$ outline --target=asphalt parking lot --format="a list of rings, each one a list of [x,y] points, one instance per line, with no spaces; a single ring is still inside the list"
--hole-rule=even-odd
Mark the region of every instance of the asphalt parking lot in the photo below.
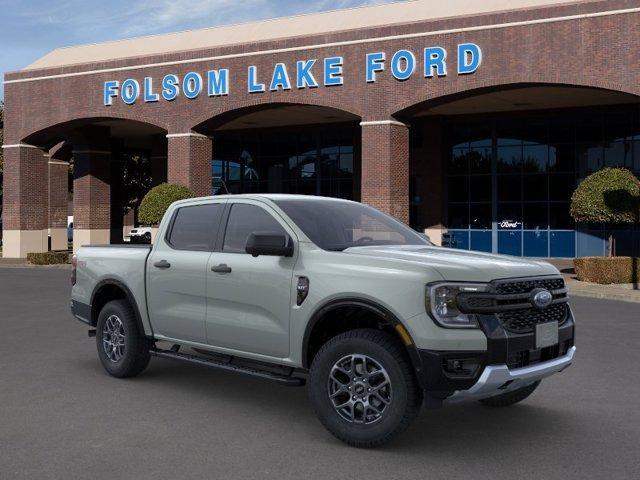
[[[2,355],[0,366],[0,479],[137,478],[277,479],[337,478],[380,479],[401,478],[454,478],[499,479],[530,478],[631,479],[640,477],[640,380],[637,363],[640,340],[640,304],[576,298],[572,302],[578,319],[577,362],[565,372],[546,381],[526,402],[508,409],[494,409],[473,403],[434,411],[424,410],[409,431],[386,448],[367,451],[348,448],[328,434],[315,418],[303,388],[289,388],[254,379],[154,358],[146,373],[136,379],[120,380],[109,377],[98,363],[94,339],[87,338],[87,328],[72,318],[68,310],[69,271],[58,269],[24,269],[0,268],[0,343]]]

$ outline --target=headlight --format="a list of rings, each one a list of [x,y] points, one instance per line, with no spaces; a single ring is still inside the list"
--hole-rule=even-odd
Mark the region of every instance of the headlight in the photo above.
[[[488,290],[488,284],[454,283],[441,283],[427,286],[426,297],[426,307],[431,316],[439,325],[449,328],[478,328],[478,322],[474,314],[464,314],[459,311],[456,298],[459,293],[464,292],[483,292]]]

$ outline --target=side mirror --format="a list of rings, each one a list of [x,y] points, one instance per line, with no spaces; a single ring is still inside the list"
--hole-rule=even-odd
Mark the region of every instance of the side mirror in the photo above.
[[[289,236],[284,234],[271,232],[253,232],[248,237],[245,249],[246,253],[250,254],[254,257],[261,255],[290,257],[293,256],[294,249],[292,240]]]

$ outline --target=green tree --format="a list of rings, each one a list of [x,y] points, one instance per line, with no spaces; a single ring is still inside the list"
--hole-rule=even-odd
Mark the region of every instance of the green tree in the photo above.
[[[140,205],[139,216],[140,222],[147,225],[155,225],[159,224],[166,211],[171,204],[176,201],[195,197],[193,192],[185,186],[174,184],[168,184],[164,183],[151,189],[143,199]]]
[[[640,180],[629,170],[622,168],[605,168],[590,175],[580,183],[573,194],[571,200],[570,214],[576,222],[611,224],[637,224],[640,216]],[[609,256],[615,255],[615,238],[610,234],[609,239]]]
[[[126,214],[129,210],[133,210],[134,214],[134,221],[137,222],[140,204],[145,195],[148,193],[152,185],[151,170],[151,166],[149,158],[144,156],[133,154],[135,155],[127,155],[124,160],[122,168],[122,191],[123,205],[124,209],[123,214]]]

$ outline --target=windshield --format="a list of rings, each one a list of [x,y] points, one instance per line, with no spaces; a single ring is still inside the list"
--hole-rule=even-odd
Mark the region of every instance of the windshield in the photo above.
[[[363,204],[330,200],[277,200],[276,203],[316,245],[325,250],[340,251],[350,247],[361,246],[392,245],[431,245],[427,239],[395,219]]]

